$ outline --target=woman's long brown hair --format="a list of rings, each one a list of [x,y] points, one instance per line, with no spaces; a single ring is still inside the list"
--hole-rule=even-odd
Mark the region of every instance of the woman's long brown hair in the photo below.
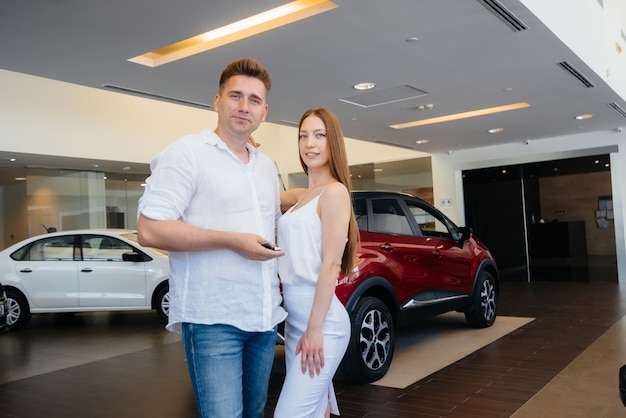
[[[325,108],[308,109],[300,119],[299,128],[301,127],[304,120],[310,116],[315,116],[320,118],[323,122],[325,126],[327,143],[329,151],[329,164],[332,176],[345,186],[351,197],[351,181],[344,138],[340,123],[334,114]],[[348,233],[348,240],[342,257],[341,274],[348,275],[352,270],[356,261],[356,251],[359,239],[359,233],[353,209],[351,211]],[[300,161],[305,173],[308,175],[308,168],[300,156]]]

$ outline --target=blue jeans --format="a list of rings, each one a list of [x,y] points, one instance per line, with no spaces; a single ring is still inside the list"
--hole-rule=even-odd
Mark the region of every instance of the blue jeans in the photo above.
[[[224,325],[208,325],[184,323],[182,327],[183,339],[191,381],[193,386],[200,418],[262,418],[268,393],[269,378],[271,373],[274,357],[276,338],[276,330],[265,332],[246,332],[232,326]]]

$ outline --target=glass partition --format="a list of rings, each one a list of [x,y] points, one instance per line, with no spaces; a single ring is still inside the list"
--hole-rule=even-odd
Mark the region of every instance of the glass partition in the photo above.
[[[28,236],[32,236],[56,230],[64,230],[105,227],[105,191],[103,179],[103,173],[79,171],[71,171],[29,168],[26,174],[26,203]]]
[[[431,157],[423,158],[411,159],[396,161],[359,164],[350,166],[353,190],[379,190],[405,192],[419,197],[433,204],[433,190]],[[307,187],[308,182],[306,174],[301,172],[288,174],[288,188]]]
[[[105,184],[106,200],[106,211],[107,227],[114,228],[136,229],[136,221],[138,202],[144,191],[145,178],[148,176],[137,175],[110,174],[106,176]]]
[[[56,230],[60,231],[65,230],[95,228],[122,228],[135,229],[138,200],[143,193],[144,175],[107,174],[100,172],[42,169],[28,168],[26,174],[26,204],[28,237]]]

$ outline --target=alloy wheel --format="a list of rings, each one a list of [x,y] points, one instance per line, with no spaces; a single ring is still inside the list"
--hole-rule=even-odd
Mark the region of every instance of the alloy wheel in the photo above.
[[[367,313],[362,322],[360,336],[360,342],[362,357],[365,364],[372,370],[377,370],[382,367],[385,363],[389,354],[391,338],[390,338],[389,325],[384,315],[379,310],[372,310]]]

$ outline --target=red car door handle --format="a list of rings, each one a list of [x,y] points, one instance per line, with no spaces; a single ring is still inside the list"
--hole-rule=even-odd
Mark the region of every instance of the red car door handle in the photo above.
[[[436,257],[441,258],[442,256],[442,254],[438,251],[433,251],[432,255]]]
[[[394,251],[395,248],[390,244],[388,243],[384,243],[386,244],[382,244],[380,247],[383,251],[390,252]]]

